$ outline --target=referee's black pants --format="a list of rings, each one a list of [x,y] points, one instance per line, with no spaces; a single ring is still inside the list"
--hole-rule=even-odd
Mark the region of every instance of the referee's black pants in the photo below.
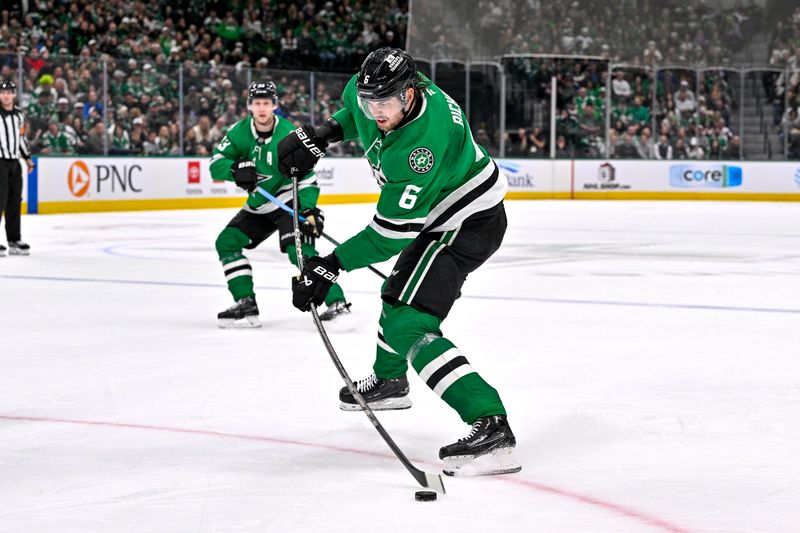
[[[0,159],[0,220],[5,214],[6,222],[5,226],[6,230],[7,241],[10,242],[21,240],[21,232],[20,223],[22,192],[22,170],[19,160]]]

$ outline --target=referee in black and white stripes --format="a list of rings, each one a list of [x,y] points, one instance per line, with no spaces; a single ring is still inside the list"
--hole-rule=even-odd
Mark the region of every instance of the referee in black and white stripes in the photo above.
[[[21,230],[22,170],[19,160],[21,156],[25,159],[29,173],[33,170],[34,166],[24,133],[24,116],[22,110],[14,105],[14,101],[16,94],[16,85],[10,80],[0,80],[0,218],[4,213],[6,221],[6,234],[10,255],[28,255],[30,251],[30,246],[21,240]],[[6,247],[0,243],[0,256],[6,255]]]

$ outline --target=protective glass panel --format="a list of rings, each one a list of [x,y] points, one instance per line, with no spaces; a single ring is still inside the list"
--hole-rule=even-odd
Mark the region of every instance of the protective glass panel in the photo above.
[[[742,76],[740,71],[720,69],[703,69],[698,72],[699,88],[697,109],[687,129],[689,140],[689,154],[691,159],[734,160],[740,159],[744,153],[742,138],[744,121],[742,103]]]
[[[18,104],[26,113],[28,124],[27,136],[33,153],[55,155],[91,154],[102,155],[107,147],[107,125],[104,120],[103,65],[99,58],[89,56],[88,51],[80,56],[58,56],[42,57],[35,49],[28,52],[23,59],[22,87],[18,88]]]
[[[186,61],[183,68],[183,152],[187,155],[209,155],[228,130],[239,120],[247,115],[246,103],[249,81],[253,78],[249,69],[237,69],[232,66],[213,67],[209,65],[199,66]]]
[[[491,156],[498,156],[500,147],[502,82],[502,70],[500,65],[470,63],[468,71],[469,75],[469,91],[465,109],[473,136],[478,143],[485,147]],[[540,153],[533,153],[532,156],[540,156]]]
[[[313,77],[314,83],[314,94],[312,110],[311,123],[317,127],[343,106],[342,95],[345,87],[352,77],[352,73],[338,73],[316,72]],[[329,146],[327,152],[328,156],[341,156],[364,155],[360,140],[356,139],[343,143],[335,143]]]
[[[613,158],[638,159],[654,159],[654,148],[656,144],[653,133],[655,126],[653,72],[650,68],[625,65],[613,65],[611,71],[611,77],[609,81],[611,106],[609,119],[608,144],[609,156]]]

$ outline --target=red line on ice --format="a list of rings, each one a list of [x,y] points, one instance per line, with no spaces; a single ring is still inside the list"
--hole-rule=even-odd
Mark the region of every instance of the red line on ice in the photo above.
[[[242,439],[316,448],[381,458],[395,459],[394,455],[332,445],[307,442],[256,435],[223,432],[208,430],[151,425],[145,424],[87,420],[65,419],[50,417],[0,415],[0,420],[42,422],[131,429],[161,431],[174,433],[210,436],[221,436]],[[533,490],[559,496],[617,513],[649,526],[673,533],[689,533],[687,529],[678,526],[667,521],[619,504],[584,495],[537,482],[506,476],[494,478],[495,480],[513,484]],[[421,460],[413,460],[417,463],[427,463]]]

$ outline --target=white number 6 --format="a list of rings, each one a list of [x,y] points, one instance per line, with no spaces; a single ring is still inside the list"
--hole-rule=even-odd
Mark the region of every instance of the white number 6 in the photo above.
[[[417,198],[416,194],[420,192],[422,188],[412,185],[408,185],[402,195],[399,201],[399,206],[406,209],[411,209],[416,204]]]

